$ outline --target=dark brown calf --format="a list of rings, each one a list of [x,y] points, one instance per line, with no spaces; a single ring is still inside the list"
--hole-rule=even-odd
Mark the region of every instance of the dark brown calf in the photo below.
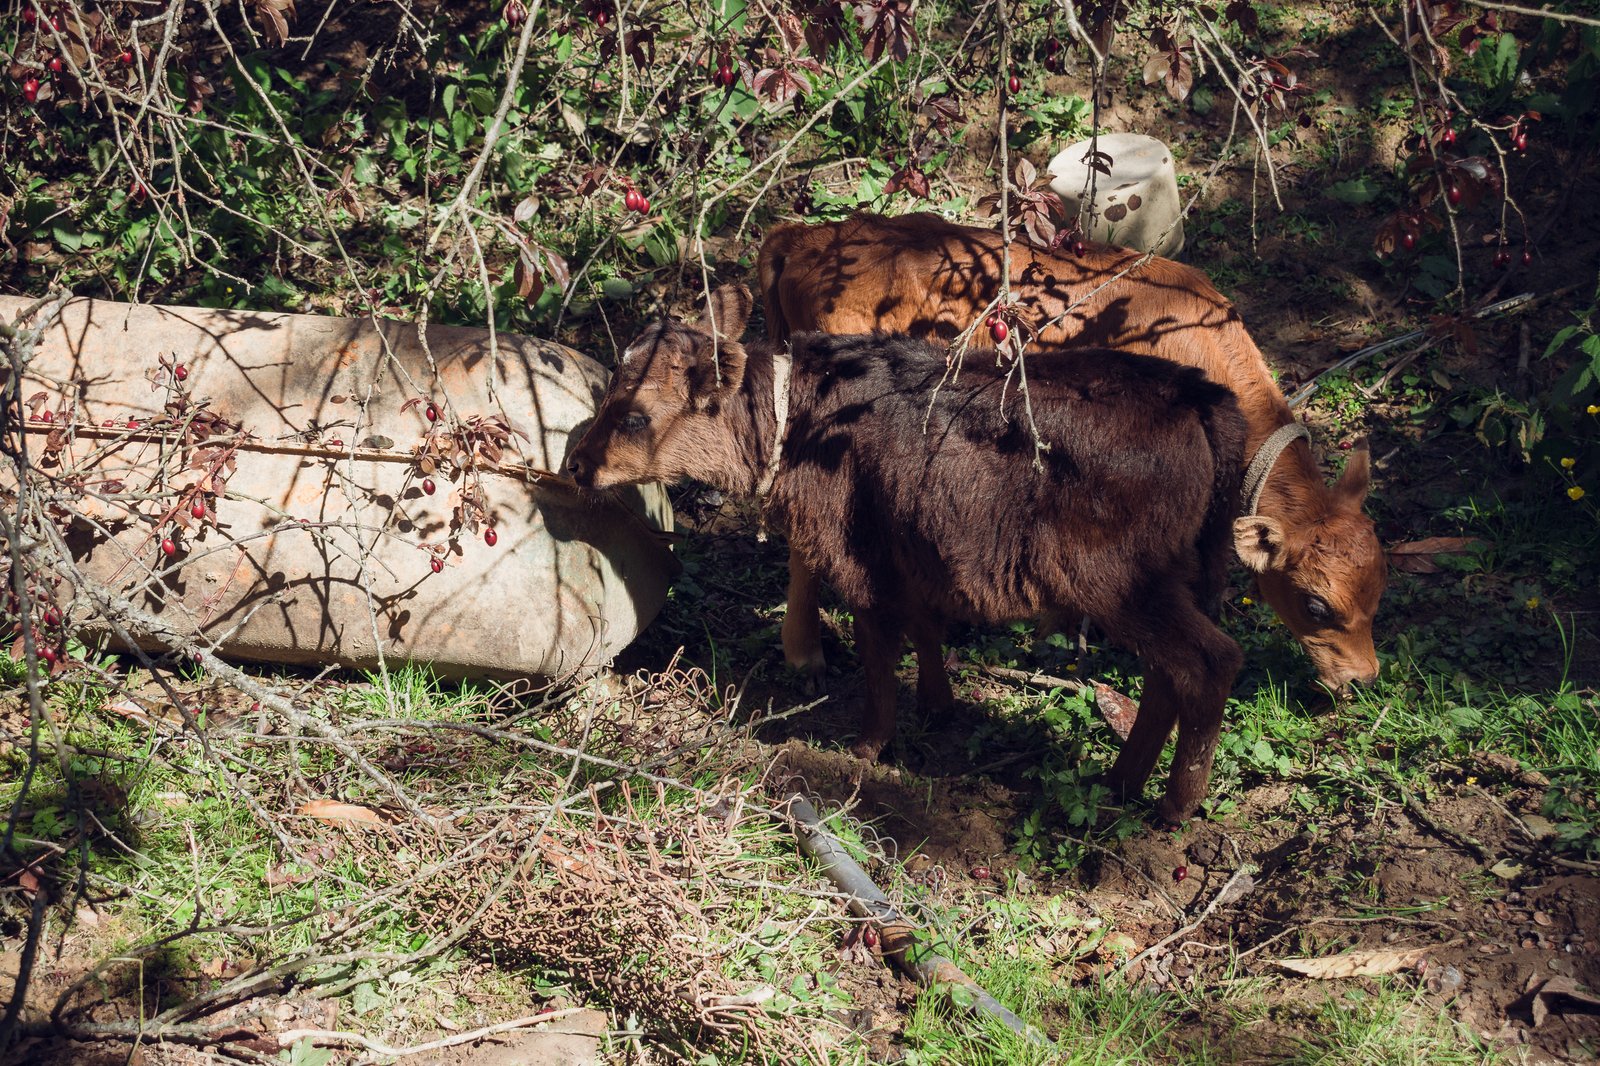
[[[769,232],[759,256],[761,286],[771,340],[813,330],[849,335],[882,330],[949,341],[971,325],[998,294],[1002,270],[1000,234],[956,225],[926,212],[889,218],[860,212],[838,223],[778,226]],[[1118,278],[1139,260],[1139,252],[1091,243],[1084,258],[1054,254],[1019,241],[1011,246],[1011,291],[1023,321],[1039,331],[1039,343],[1070,348],[1108,348],[1147,354],[1198,368],[1235,392],[1249,425],[1246,460],[1278,429],[1295,421],[1275,380],[1230,303],[1196,270],[1159,257]],[[1375,677],[1378,666],[1371,627],[1386,581],[1386,564],[1370,519],[1361,512],[1368,487],[1368,454],[1364,441],[1352,452],[1344,474],[1334,486],[1324,485],[1307,441],[1294,439],[1270,469],[1256,515],[1240,518],[1234,534],[1240,558],[1256,574],[1261,593],[1309,652],[1322,683],[1333,689]],[[784,634],[785,657],[796,669],[819,675],[823,667],[815,580],[800,553],[791,554],[791,585]],[[1081,300],[1062,321],[1049,324]]]
[[[770,478],[765,515],[850,604],[868,691],[855,753],[874,759],[895,732],[895,665],[907,633],[917,652],[919,704],[936,714],[954,703],[940,648],[947,619],[996,622],[1071,610],[1087,612],[1119,643],[1144,657],[1145,679],[1140,715],[1110,774],[1114,783],[1135,794],[1147,780],[1175,720],[1179,738],[1161,814],[1174,822],[1190,816],[1205,796],[1226,699],[1243,655],[1206,615],[1220,596],[1239,488],[1246,426],[1231,393],[1194,370],[1149,357],[1102,351],[1034,365],[1027,384],[1045,451],[1037,454],[1017,386],[988,352],[972,353],[958,376],[948,377],[942,349],[906,337],[803,334],[786,345],[737,343],[749,313],[750,296],[741,286],[718,289],[699,323],[654,323],[625,351],[594,423],[568,460],[579,485],[596,488],[691,476],[733,492],[752,493]]]

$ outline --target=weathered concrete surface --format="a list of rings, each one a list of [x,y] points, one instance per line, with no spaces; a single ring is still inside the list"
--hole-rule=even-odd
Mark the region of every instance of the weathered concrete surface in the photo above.
[[[553,674],[603,662],[632,640],[658,611],[678,565],[658,531],[671,525],[665,489],[654,485],[615,499],[586,498],[552,475],[589,421],[607,378],[603,367],[571,349],[549,342],[500,334],[491,395],[487,330],[430,326],[427,354],[410,324],[352,319],[73,300],[40,346],[21,395],[49,394],[26,433],[30,454],[69,488],[121,481],[121,493],[77,501],[92,522],[76,521],[68,537],[80,567],[186,631],[202,630],[225,654],[271,661],[375,666],[379,639],[389,660],[432,660],[445,674]],[[529,440],[513,435],[500,460],[467,472],[445,464],[431,475],[438,490],[425,495],[416,449],[426,437],[430,402],[441,412],[441,426],[480,415],[522,428]],[[205,460],[217,443],[186,439],[168,407],[177,389],[244,429],[222,497],[201,496],[214,512],[201,522],[189,517],[196,491],[213,489]],[[453,513],[463,488],[476,488],[498,537],[493,547]],[[51,429],[71,425],[55,459],[43,454]],[[0,315],[9,322],[29,301],[0,296]],[[170,490],[152,500],[134,498],[160,482]],[[179,550],[169,559],[160,544],[170,534]],[[181,384],[157,357],[186,371]]]

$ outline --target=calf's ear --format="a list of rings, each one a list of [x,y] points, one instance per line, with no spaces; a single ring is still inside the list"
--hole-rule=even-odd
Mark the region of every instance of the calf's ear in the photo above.
[[[1333,488],[1335,495],[1344,503],[1359,508],[1367,495],[1370,483],[1370,450],[1368,436],[1361,436],[1353,445],[1343,472]]]
[[[1238,518],[1233,525],[1235,549],[1240,559],[1252,572],[1260,573],[1284,567],[1286,551],[1286,538],[1282,525],[1273,518],[1257,515]]]
[[[714,337],[722,344],[737,343],[744,333],[752,308],[752,297],[747,287],[741,283],[729,283],[719,287],[708,294],[706,310],[696,324],[696,328]]]
[[[733,283],[721,286],[708,294],[706,310],[693,327],[712,339],[713,352],[711,361],[701,360],[697,366],[693,389],[696,407],[704,409],[720,398],[738,392],[742,384],[747,354],[738,340],[744,332],[752,307],[752,296],[744,284]]]

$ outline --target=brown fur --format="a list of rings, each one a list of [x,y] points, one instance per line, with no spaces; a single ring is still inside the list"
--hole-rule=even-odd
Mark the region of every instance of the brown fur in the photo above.
[[[947,620],[1003,621],[1062,611],[1087,611],[1114,640],[1144,656],[1146,682],[1137,725],[1112,769],[1113,782],[1135,792],[1146,782],[1175,721],[1179,738],[1161,814],[1177,822],[1192,814],[1206,794],[1224,706],[1243,655],[1206,614],[1219,600],[1238,497],[1246,426],[1232,394],[1195,370],[1145,356],[1086,350],[1079,359],[1043,361],[1028,376],[1043,451],[1038,453],[1016,387],[990,351],[974,353],[958,377],[947,378],[942,346],[881,334],[847,337],[810,333],[791,338],[792,366],[780,462],[765,512],[850,604],[868,689],[856,754],[875,759],[895,732],[895,667],[907,634],[917,650],[919,703],[934,714],[954,703],[940,648]],[[567,462],[579,484],[592,489],[690,475],[731,491],[750,492],[767,470],[775,440],[774,343],[736,344],[749,295],[726,287],[713,294],[710,313],[697,324],[656,323],[626,350],[595,420]]]
[[[859,213],[844,221],[813,226],[787,225],[770,230],[760,253],[760,283],[771,339],[812,330],[847,335],[882,330],[949,341],[973,323],[998,293],[1001,261],[999,233],[954,225],[926,212],[896,217]],[[1082,260],[1039,250],[1020,240],[1011,246],[1011,291],[1023,321],[1041,328],[1077,299],[1086,299],[1062,322],[1031,339],[1046,345],[1109,348],[1152,355],[1198,368],[1235,391],[1249,426],[1246,461],[1272,432],[1294,420],[1280,390],[1234,309],[1197,270],[1158,257],[1116,282],[1109,279],[1139,259],[1137,252],[1095,243]],[[1370,520],[1361,512],[1369,481],[1366,441],[1359,442],[1339,483],[1324,485],[1307,442],[1296,439],[1273,466],[1256,518],[1240,519],[1235,540],[1241,559],[1256,573],[1260,591],[1309,652],[1322,682],[1332,688],[1373,678],[1378,670],[1371,625],[1386,582],[1386,563]],[[823,668],[815,581],[802,554],[792,552],[789,608],[783,628],[786,659],[813,675]]]

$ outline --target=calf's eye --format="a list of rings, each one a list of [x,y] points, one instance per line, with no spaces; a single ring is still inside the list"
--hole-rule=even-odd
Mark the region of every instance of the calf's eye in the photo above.
[[[1307,597],[1306,606],[1307,611],[1314,620],[1326,622],[1332,619],[1332,611],[1325,601],[1317,597]]]
[[[635,412],[627,415],[623,420],[623,426],[627,431],[636,433],[644,430],[649,425],[649,419],[645,416]]]

